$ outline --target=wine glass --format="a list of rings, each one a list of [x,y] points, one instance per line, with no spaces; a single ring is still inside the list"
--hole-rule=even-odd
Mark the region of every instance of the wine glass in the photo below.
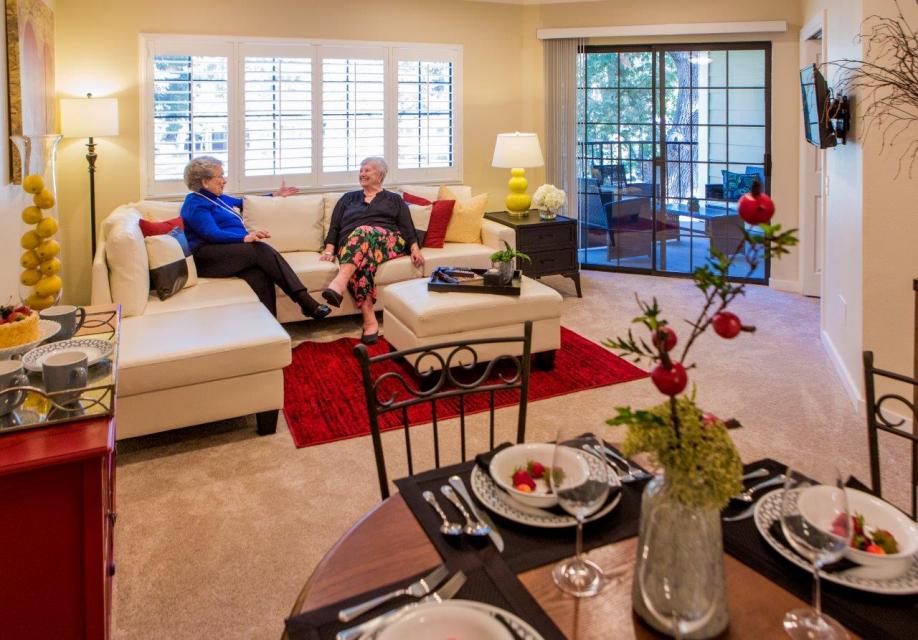
[[[636,577],[644,604],[650,612],[677,640],[701,628],[708,623],[716,609],[715,589],[698,589],[697,584],[713,584],[717,575],[717,563],[721,559],[710,552],[709,542],[714,534],[706,512],[675,502],[659,503],[649,514],[642,538],[640,571]],[[691,529],[697,532],[691,536],[680,536],[679,529]],[[691,576],[691,580],[681,581],[681,576]]]
[[[840,474],[835,469],[831,484],[820,484],[793,470],[787,470],[782,501],[781,526],[783,534],[794,550],[812,563],[814,579],[813,594],[813,609],[799,609],[788,612],[784,619],[784,627],[788,635],[793,639],[824,640],[844,639],[849,637],[846,631],[837,621],[822,613],[819,572],[823,566],[839,559],[852,539],[852,526],[844,484]]]
[[[597,595],[605,583],[605,577],[600,567],[584,557],[582,549],[582,530],[585,519],[599,509],[606,501],[610,488],[610,475],[617,484],[617,475],[609,473],[609,464],[606,460],[602,441],[591,433],[580,433],[582,428],[562,427],[558,433],[552,466],[549,475],[551,490],[557,495],[560,506],[577,520],[575,557],[560,562],[552,571],[553,580],[561,590],[577,597]]]

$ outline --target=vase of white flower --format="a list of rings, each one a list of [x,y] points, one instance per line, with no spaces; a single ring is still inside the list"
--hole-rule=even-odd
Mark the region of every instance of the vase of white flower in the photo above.
[[[560,211],[566,200],[566,195],[564,191],[550,184],[544,184],[537,189],[533,196],[532,202],[534,207],[540,210],[540,218],[547,220],[554,219]]]

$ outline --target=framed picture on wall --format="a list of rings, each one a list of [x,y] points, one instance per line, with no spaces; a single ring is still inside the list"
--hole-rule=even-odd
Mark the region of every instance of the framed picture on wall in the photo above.
[[[7,56],[9,103],[9,135],[46,135],[55,132],[56,114],[54,72],[54,35],[53,12],[42,0],[6,0]],[[9,149],[11,181],[17,184],[22,180],[22,163],[14,147],[6,139],[5,143]]]

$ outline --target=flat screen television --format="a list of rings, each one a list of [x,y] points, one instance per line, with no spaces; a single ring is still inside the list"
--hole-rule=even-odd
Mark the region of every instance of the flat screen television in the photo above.
[[[800,72],[804,126],[806,138],[812,144],[820,148],[828,148],[836,146],[837,142],[835,134],[828,117],[829,92],[827,82],[815,64],[804,68]]]

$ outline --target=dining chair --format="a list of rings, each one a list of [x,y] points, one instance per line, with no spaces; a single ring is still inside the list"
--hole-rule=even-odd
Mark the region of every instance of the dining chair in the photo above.
[[[876,368],[874,364],[874,353],[866,350],[863,354],[867,416],[868,440],[872,489],[878,496],[882,497],[878,435],[881,431],[901,437],[911,442],[911,491],[910,514],[913,520],[918,512],[918,414],[916,414],[916,398],[918,398],[918,380],[901,374]],[[885,393],[877,399],[875,383],[876,378],[895,380],[912,386],[912,400],[896,393]],[[899,415],[888,415],[883,412],[883,402],[903,404],[909,413],[912,427],[911,433],[902,428],[908,419]]]
[[[415,474],[409,418],[409,409],[426,403],[430,404],[435,468],[440,468],[440,428],[437,406],[438,401],[457,400],[462,461],[466,461],[466,434],[467,398],[479,394],[485,398],[489,415],[489,443],[492,450],[495,445],[495,402],[497,393],[519,390],[516,442],[521,444],[525,437],[531,353],[532,322],[527,320],[521,335],[515,336],[449,341],[371,356],[368,348],[362,344],[355,345],[354,352],[360,364],[382,499],[390,496],[381,436],[381,418],[388,414],[396,414],[401,422],[395,427],[403,430],[409,476]],[[502,355],[488,355],[488,362],[480,361],[479,350],[495,353],[495,347]]]

